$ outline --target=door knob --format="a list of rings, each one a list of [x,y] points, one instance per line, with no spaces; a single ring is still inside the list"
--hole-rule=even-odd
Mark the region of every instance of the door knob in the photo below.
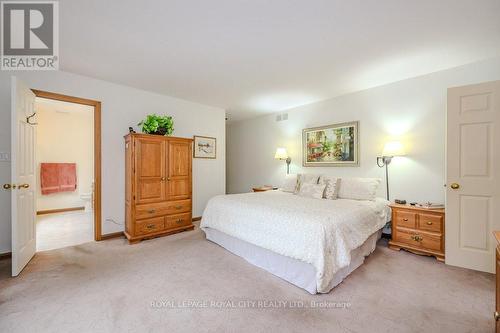
[[[16,188],[16,185],[12,184],[14,185],[8,184],[4,184],[3,187],[5,190],[14,189]]]
[[[30,185],[28,184],[22,184],[17,187],[19,188],[25,188],[26,189],[30,187]]]
[[[460,188],[460,185],[457,183],[452,183],[450,187],[455,190]]]

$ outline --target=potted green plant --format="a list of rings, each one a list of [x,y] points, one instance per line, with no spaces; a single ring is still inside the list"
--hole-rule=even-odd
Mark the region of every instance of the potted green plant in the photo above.
[[[143,133],[158,135],[162,135],[166,136],[172,134],[174,129],[173,126],[173,120],[171,116],[159,116],[155,114],[146,116],[147,117],[137,125],[140,126]]]

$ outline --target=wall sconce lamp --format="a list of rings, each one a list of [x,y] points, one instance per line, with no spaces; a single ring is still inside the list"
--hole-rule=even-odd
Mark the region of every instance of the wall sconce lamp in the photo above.
[[[385,166],[386,180],[387,200],[389,200],[389,189],[388,170],[388,166],[391,162],[393,157],[398,156],[402,156],[406,155],[403,145],[397,141],[387,142],[384,146],[383,152],[381,157],[377,157],[377,165],[381,168]]]
[[[289,170],[291,161],[291,158],[288,156],[286,148],[280,148],[282,147],[278,148],[277,149],[275,155],[275,159],[284,160],[286,161],[287,167],[287,174],[289,174]]]

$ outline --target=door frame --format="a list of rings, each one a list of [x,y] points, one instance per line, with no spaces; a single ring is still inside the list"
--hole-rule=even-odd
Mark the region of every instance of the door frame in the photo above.
[[[95,241],[103,240],[101,218],[101,102],[99,101],[83,98],[70,96],[56,93],[39,90],[35,89],[31,89],[35,95],[37,97],[60,101],[91,106],[94,108],[94,208],[94,237]]]

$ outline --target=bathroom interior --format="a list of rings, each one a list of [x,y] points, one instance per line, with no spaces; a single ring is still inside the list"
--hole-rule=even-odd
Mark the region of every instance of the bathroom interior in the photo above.
[[[94,187],[94,108],[90,106],[37,97],[35,101],[35,107],[36,115],[27,120],[36,127],[36,150],[37,182],[36,201],[37,219],[36,238],[37,251],[45,251],[94,241],[93,191]]]

